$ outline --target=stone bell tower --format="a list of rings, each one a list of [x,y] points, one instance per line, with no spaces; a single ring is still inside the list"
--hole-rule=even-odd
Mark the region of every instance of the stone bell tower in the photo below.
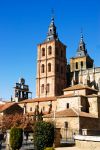
[[[25,79],[24,78],[20,78],[19,80],[20,81],[16,83],[14,87],[14,96],[13,101],[14,101],[18,102],[29,98],[29,93],[31,95],[30,99],[31,97],[32,99],[32,92],[29,91],[29,86],[25,84]]]
[[[72,85],[74,84],[78,84],[83,81],[81,81],[82,79],[81,80],[82,76],[82,71],[87,69],[89,68],[93,68],[93,64],[94,60],[90,57],[87,51],[85,43],[83,39],[83,35],[81,32],[81,36],[80,40],[76,54],[76,56],[71,58],[70,61],[70,67],[71,75]],[[80,80],[79,78],[80,76]]]
[[[45,97],[61,95],[63,91],[63,90],[66,86],[67,81],[66,80],[66,71],[67,66],[66,55],[66,47],[59,39],[56,31],[56,27],[54,23],[54,18],[52,18],[49,26],[47,35],[46,40],[42,43],[38,45],[37,56],[37,70],[36,87],[36,96],[39,97]]]

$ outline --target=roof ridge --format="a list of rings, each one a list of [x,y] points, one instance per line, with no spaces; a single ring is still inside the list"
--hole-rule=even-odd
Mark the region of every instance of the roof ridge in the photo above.
[[[78,113],[74,107],[70,108],[79,116],[79,111]]]
[[[81,88],[86,89],[84,88],[96,91],[98,91],[98,90],[88,86],[88,85],[81,84],[78,84],[71,86],[64,89],[63,90],[63,91],[67,91],[78,90],[83,89]]]

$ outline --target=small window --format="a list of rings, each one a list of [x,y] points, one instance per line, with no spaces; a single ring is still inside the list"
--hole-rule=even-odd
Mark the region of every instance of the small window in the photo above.
[[[48,82],[46,92],[49,93],[50,91],[50,84]]]
[[[48,63],[48,72],[51,72],[51,63]]]
[[[64,122],[64,127],[67,128],[68,128],[68,122]]]
[[[76,62],[76,69],[78,69],[78,62]]]
[[[49,33],[52,34],[52,29],[51,30],[50,28]]]
[[[81,68],[83,68],[83,61],[81,61]]]
[[[80,50],[82,50],[82,46],[80,46]]]
[[[44,73],[44,64],[42,64],[41,69],[41,73]]]
[[[42,48],[42,56],[45,56],[45,48]]]
[[[51,55],[52,53],[52,47],[50,45],[48,48],[48,55]]]
[[[67,103],[66,106],[67,110],[69,107],[69,103]]]
[[[44,84],[42,84],[41,89],[41,93],[44,93]]]
[[[30,111],[32,111],[32,107],[30,107]]]
[[[42,110],[45,111],[45,106],[43,106]]]

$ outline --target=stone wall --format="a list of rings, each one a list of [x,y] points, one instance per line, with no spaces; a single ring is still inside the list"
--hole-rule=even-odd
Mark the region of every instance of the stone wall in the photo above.
[[[86,136],[76,135],[75,137],[75,141],[76,147],[80,149],[80,150],[84,150],[82,149],[87,150],[100,150],[100,137],[92,136]]]
[[[33,102],[27,103],[29,102],[25,103],[26,108],[26,112],[29,113],[30,113],[34,112],[37,105],[39,105],[39,110],[41,113],[41,108],[43,112],[48,112],[49,110],[51,101],[42,101],[40,102]],[[57,101],[52,101],[52,110],[56,110],[56,105]],[[20,105],[23,109],[24,107],[24,103],[19,103],[19,107]]]
[[[81,104],[79,104],[81,97],[75,96],[74,97],[70,97],[60,98],[57,99],[57,111],[59,111],[67,109],[66,106],[67,103],[69,103],[69,108],[73,108],[73,107],[77,109],[79,108],[77,107]]]
[[[94,96],[91,97],[88,97],[89,107],[89,112],[97,117],[98,117],[98,101],[97,103],[98,97]],[[99,109],[100,109],[100,108],[99,107]]]
[[[67,137],[72,137],[72,136],[75,132],[77,134],[78,133],[79,125],[79,118],[77,117],[63,117],[61,118],[54,118],[56,119],[52,118],[43,118],[44,121],[49,121],[52,122],[53,120],[56,126],[56,128],[60,128],[60,133],[62,138],[65,138],[67,134]]]

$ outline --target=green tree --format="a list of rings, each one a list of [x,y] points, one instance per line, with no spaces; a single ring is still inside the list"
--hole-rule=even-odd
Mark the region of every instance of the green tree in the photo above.
[[[34,138],[34,144],[35,150],[44,150],[44,148],[48,147],[52,147],[54,140],[54,125],[51,123],[49,122],[39,121],[35,123],[34,128],[33,136]]]
[[[13,127],[12,129],[11,127],[10,134],[10,145],[12,149],[13,150],[19,150],[21,148],[23,140],[23,130],[20,128]]]

